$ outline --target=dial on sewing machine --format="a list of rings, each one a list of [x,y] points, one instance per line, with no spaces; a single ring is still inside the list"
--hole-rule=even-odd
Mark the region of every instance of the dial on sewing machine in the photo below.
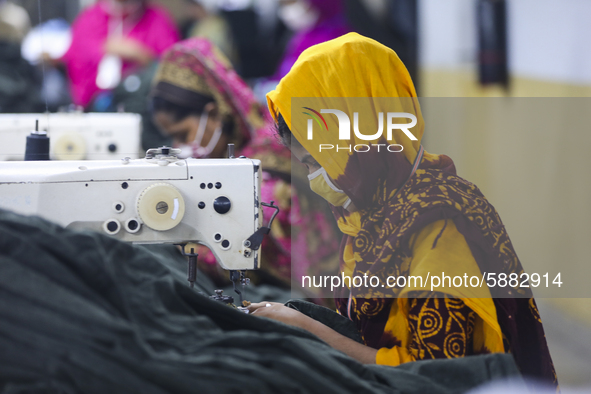
[[[260,245],[270,226],[262,227],[262,205],[278,207],[260,202],[260,190],[261,174],[260,161],[242,157],[226,159],[177,159],[175,149],[164,147],[149,150],[144,159],[112,161],[52,161],[0,162],[0,207],[24,214],[37,215],[68,228],[99,231],[123,241],[147,244],[177,244],[198,243],[208,247],[223,268],[230,271],[230,277],[234,283],[245,282],[244,271],[258,269],[260,262]],[[189,280],[192,284],[195,280],[197,254],[189,253]]]

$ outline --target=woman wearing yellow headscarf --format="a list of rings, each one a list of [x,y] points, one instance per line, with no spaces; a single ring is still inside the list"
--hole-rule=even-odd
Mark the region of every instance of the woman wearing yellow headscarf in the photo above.
[[[480,277],[486,272],[505,275],[521,274],[523,270],[497,213],[476,186],[456,175],[453,162],[448,156],[426,153],[420,144],[424,123],[413,83],[404,65],[392,50],[370,39],[352,33],[310,48],[302,54],[290,72],[267,97],[270,110],[278,126],[278,132],[297,158],[309,168],[311,188],[330,203],[344,237],[341,249],[341,275],[377,277],[381,286],[357,286],[347,282],[336,290],[337,311],[355,323],[365,343],[360,344],[297,312],[278,304],[260,303],[250,308],[256,315],[265,316],[307,329],[338,349],[363,362],[390,365],[431,358],[449,358],[493,352],[511,352],[523,374],[557,383],[535,302],[529,293],[518,287],[476,287],[452,284],[432,290],[427,283],[390,283],[387,278],[443,274],[452,277]]]

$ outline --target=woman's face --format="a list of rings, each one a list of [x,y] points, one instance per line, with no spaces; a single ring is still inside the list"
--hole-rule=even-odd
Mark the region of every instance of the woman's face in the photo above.
[[[291,152],[308,170],[309,174],[312,174],[318,170],[322,168],[321,166],[312,156],[297,140],[293,139],[289,145]],[[353,203],[349,203],[346,209],[350,212],[355,212],[357,209]],[[341,188],[336,181],[329,176],[330,181],[338,188]],[[330,202],[330,198],[328,199],[322,194],[317,191],[315,192],[325,199]],[[313,186],[311,190],[315,191]]]
[[[145,1],[143,0],[111,0],[115,3],[117,3],[123,5],[133,5],[138,3],[142,3]]]
[[[187,116],[184,119],[178,120],[170,113],[166,111],[156,111],[153,118],[156,125],[163,133],[172,137],[174,146],[190,145],[195,142],[201,122],[205,121],[203,136],[199,145],[205,147],[207,146],[218,128],[222,126],[221,121],[215,109],[215,104],[211,103],[204,107],[208,114],[206,118],[200,115],[195,114]],[[213,158],[219,158],[224,157],[228,140],[226,135],[223,132],[218,141],[208,157]]]
[[[309,174],[311,174],[321,168],[319,164],[305,148],[295,140],[290,144],[290,149],[293,155],[304,165],[305,165],[308,170]]]
[[[278,11],[278,16],[289,29],[293,31],[300,31],[309,29],[315,25],[320,16],[319,12],[308,0],[281,0]]]
[[[106,6],[106,10],[112,15],[127,16],[142,12],[143,12],[146,0],[106,0],[102,3]]]

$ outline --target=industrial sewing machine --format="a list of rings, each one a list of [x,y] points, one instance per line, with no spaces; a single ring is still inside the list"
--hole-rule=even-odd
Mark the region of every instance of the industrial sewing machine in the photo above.
[[[141,115],[131,113],[91,113],[69,112],[67,113],[35,114],[0,114],[0,160],[23,160],[25,153],[25,141],[36,121],[38,121],[38,131],[45,131],[52,141],[50,153],[51,160],[112,160],[127,156],[133,159],[140,158]]]
[[[16,161],[0,162],[0,207],[27,215],[37,215],[68,228],[98,231],[123,241],[142,244],[175,244],[183,246],[190,243],[198,243],[208,247],[223,268],[230,271],[230,277],[238,294],[242,296],[236,285],[246,285],[245,271],[259,269],[261,241],[271,226],[262,227],[262,205],[278,207],[260,202],[261,162],[243,157],[224,159],[177,159],[178,150],[163,147],[149,150],[143,159],[124,159],[116,161]],[[195,280],[197,255],[193,249],[184,254],[189,257],[188,281],[192,284]]]

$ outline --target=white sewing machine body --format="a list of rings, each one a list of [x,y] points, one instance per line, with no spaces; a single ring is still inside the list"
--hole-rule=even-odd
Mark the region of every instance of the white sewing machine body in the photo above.
[[[0,162],[0,207],[23,214],[40,216],[68,228],[93,230],[108,234],[120,240],[135,243],[157,243],[180,244],[194,242],[207,246],[213,253],[221,266],[229,270],[249,270],[259,268],[259,250],[250,250],[250,242],[244,242],[262,226],[262,211],[260,201],[260,161],[245,158],[221,159],[192,159],[180,160],[173,156],[159,156],[145,159],[108,161],[56,161]]]
[[[47,131],[47,135],[50,139],[50,159],[55,160],[114,160],[122,157],[139,158],[141,151],[141,116],[133,113],[89,113],[73,112],[71,113],[31,114],[0,114],[0,160],[23,160],[25,153],[26,138],[35,128],[35,121],[39,120],[39,130]]]

